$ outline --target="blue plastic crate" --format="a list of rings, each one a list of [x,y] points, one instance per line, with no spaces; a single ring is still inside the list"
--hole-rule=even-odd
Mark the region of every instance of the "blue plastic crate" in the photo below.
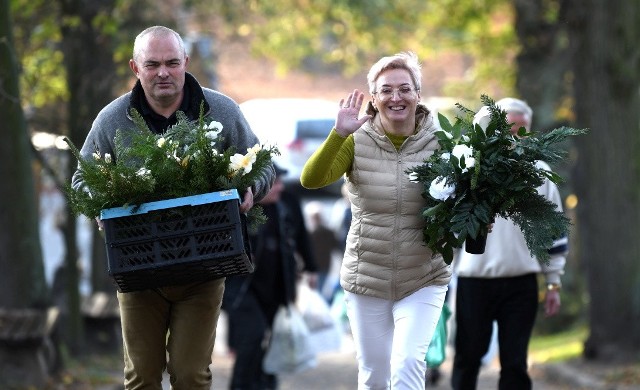
[[[255,269],[251,259],[245,216],[239,213],[239,197],[236,189],[142,204],[137,207],[123,207],[102,210],[101,215],[104,225],[109,273],[116,283],[119,291],[127,292],[172,285],[179,285],[233,275],[251,273]]]

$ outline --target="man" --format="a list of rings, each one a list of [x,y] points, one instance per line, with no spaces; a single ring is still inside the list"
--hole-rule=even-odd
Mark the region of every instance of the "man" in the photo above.
[[[522,231],[510,220],[497,218],[487,240],[485,252],[480,255],[473,255],[460,250],[453,265],[457,274],[455,355],[451,382],[454,389],[459,390],[475,389],[481,360],[487,351],[490,343],[494,319],[498,327],[499,354],[501,367],[499,389],[508,390],[516,389],[521,390],[531,389],[532,385],[527,370],[527,356],[528,346],[536,316],[538,300],[538,289],[537,274],[542,273],[546,279],[545,313],[548,317],[558,313],[560,306],[560,277],[563,272],[567,250],[567,237],[558,238],[550,250],[551,258],[547,264],[542,264],[530,255]],[[530,128],[533,110],[523,101],[506,97],[495,104],[507,113],[507,122],[512,123],[511,131],[515,135],[520,127]],[[540,194],[557,205],[558,210],[562,210],[561,198],[556,185],[548,180],[537,189]],[[544,162],[538,162],[539,167],[549,168]]]
[[[254,274],[228,277],[224,296],[223,309],[227,312],[229,323],[229,346],[235,355],[235,360],[230,382],[230,390],[270,390],[277,389],[277,380],[276,375],[263,371],[263,360],[266,353],[265,340],[273,324],[276,313],[280,306],[295,302],[296,298],[296,287],[301,271],[306,271],[310,285],[314,288],[317,276],[315,260],[299,200],[285,190],[281,177],[286,171],[276,166],[277,177],[270,191],[260,202],[268,219],[251,238],[251,245],[256,268]],[[302,261],[298,264],[296,257]]]
[[[124,380],[126,389],[161,389],[162,373],[167,368],[173,390],[210,389],[212,380],[209,367],[215,338],[215,333],[224,287],[224,277],[210,281],[118,294],[120,308],[124,349]],[[235,102],[218,92],[200,86],[194,77],[186,72],[189,61],[181,36],[171,29],[161,26],[154,26],[143,31],[136,37],[130,67],[138,80],[132,90],[109,104],[98,114],[81,150],[82,156],[89,159],[97,147],[101,155],[108,153],[115,157],[114,139],[117,129],[136,131],[131,114],[134,109],[142,116],[151,131],[161,133],[177,122],[176,111],[182,111],[192,120],[198,119],[202,104],[205,114],[223,124],[224,145],[218,145],[221,150],[233,146],[243,151],[259,142]],[[274,177],[274,170],[268,170],[243,196],[239,211],[246,212],[268,192]],[[77,171],[72,180],[73,188],[81,188],[84,184],[81,176]]]

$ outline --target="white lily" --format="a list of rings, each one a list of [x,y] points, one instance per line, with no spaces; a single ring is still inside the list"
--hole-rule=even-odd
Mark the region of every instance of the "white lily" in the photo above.
[[[473,156],[473,148],[467,145],[463,144],[458,144],[453,148],[452,153],[461,163],[464,158],[465,168],[462,169],[462,172],[466,172],[467,170],[475,165],[475,158],[471,156]]]
[[[491,116],[490,111],[488,106],[482,106],[474,116],[473,123],[474,127],[477,123],[482,129],[482,130],[486,132],[486,130],[491,120]]]

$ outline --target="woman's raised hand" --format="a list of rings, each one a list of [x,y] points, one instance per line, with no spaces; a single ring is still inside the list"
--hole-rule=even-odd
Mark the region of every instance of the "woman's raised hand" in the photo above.
[[[359,119],[358,117],[364,98],[364,94],[356,89],[351,93],[350,93],[346,99],[340,99],[340,108],[338,112],[335,124],[336,132],[343,137],[347,137],[348,135],[353,133],[362,126],[365,122],[371,118],[371,115],[365,115]]]

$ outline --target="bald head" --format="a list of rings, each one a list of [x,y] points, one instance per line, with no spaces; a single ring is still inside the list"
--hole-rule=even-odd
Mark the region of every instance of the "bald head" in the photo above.
[[[151,38],[159,38],[174,37],[183,55],[186,56],[186,51],[184,42],[179,34],[172,29],[162,26],[153,26],[144,30],[135,38],[132,57],[134,61],[139,62],[142,52],[146,46],[146,42]]]

